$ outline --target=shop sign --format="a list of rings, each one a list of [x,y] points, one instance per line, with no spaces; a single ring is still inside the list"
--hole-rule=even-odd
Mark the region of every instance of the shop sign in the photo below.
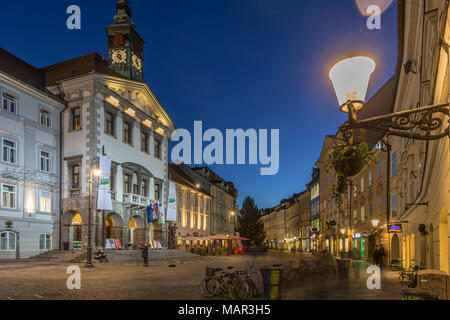
[[[401,233],[402,231],[402,224],[390,224],[389,227],[389,233]]]
[[[357,234],[353,234],[353,239],[360,239],[362,237],[360,233],[355,233]]]

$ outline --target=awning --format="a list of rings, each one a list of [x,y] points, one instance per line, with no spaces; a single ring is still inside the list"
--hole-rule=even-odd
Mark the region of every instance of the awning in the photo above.
[[[245,238],[238,236],[232,236],[220,234],[216,235],[211,235],[209,238],[209,239],[214,240],[227,240],[244,241],[249,241],[250,239]]]

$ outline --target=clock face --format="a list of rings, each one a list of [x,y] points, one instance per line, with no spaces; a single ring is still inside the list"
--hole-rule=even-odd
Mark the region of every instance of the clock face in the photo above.
[[[113,52],[112,57],[113,63],[117,63],[119,64],[121,63],[125,63],[127,59],[127,54],[125,50],[117,50]]]
[[[137,55],[133,54],[132,59],[133,65],[138,71],[142,71],[142,62],[141,60]]]

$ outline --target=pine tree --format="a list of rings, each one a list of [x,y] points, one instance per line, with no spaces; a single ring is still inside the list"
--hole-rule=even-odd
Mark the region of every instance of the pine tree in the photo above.
[[[250,246],[262,247],[266,237],[266,233],[264,229],[264,225],[262,221],[260,212],[253,199],[248,196],[244,201],[238,217],[238,224],[237,228],[239,232],[242,237],[250,239],[250,241],[245,241],[243,245]]]

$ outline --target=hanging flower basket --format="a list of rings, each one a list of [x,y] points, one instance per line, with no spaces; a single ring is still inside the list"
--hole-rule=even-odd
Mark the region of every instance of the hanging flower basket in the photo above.
[[[372,152],[369,151],[368,146],[366,142],[363,142],[358,145],[347,145],[341,144],[333,147],[329,154],[330,160],[338,175],[345,177],[350,177],[354,176],[360,172],[364,167],[367,163],[369,159],[372,159]]]

